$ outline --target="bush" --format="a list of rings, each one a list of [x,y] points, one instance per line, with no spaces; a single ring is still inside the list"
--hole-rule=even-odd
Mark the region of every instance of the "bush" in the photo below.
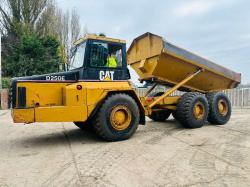
[[[9,89],[11,85],[11,78],[7,77],[3,77],[2,80],[2,88],[5,89]]]

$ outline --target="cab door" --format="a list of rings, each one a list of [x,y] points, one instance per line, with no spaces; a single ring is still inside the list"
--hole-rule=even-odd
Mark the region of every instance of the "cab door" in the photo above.
[[[100,41],[96,40],[90,40],[87,49],[87,61],[86,65],[84,69],[83,76],[84,80],[103,81],[127,80],[130,78],[129,73],[127,69],[126,56],[126,45],[121,43],[109,42]],[[110,58],[112,61],[112,66],[111,63]]]

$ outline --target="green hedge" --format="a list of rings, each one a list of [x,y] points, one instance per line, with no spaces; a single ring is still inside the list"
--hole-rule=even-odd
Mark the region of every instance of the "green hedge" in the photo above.
[[[7,77],[3,77],[2,80],[2,85],[3,89],[9,89],[11,84],[11,78]]]

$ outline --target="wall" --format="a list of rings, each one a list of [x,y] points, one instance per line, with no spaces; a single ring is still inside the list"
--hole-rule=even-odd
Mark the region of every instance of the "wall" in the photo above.
[[[5,109],[3,110],[8,109],[8,90],[7,89],[3,89],[2,91],[1,89],[1,109]]]

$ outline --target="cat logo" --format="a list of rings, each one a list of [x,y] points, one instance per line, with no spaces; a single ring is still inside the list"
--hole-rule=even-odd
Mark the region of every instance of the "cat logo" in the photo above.
[[[114,71],[100,71],[99,74],[99,79],[102,81],[112,81],[114,77]]]

